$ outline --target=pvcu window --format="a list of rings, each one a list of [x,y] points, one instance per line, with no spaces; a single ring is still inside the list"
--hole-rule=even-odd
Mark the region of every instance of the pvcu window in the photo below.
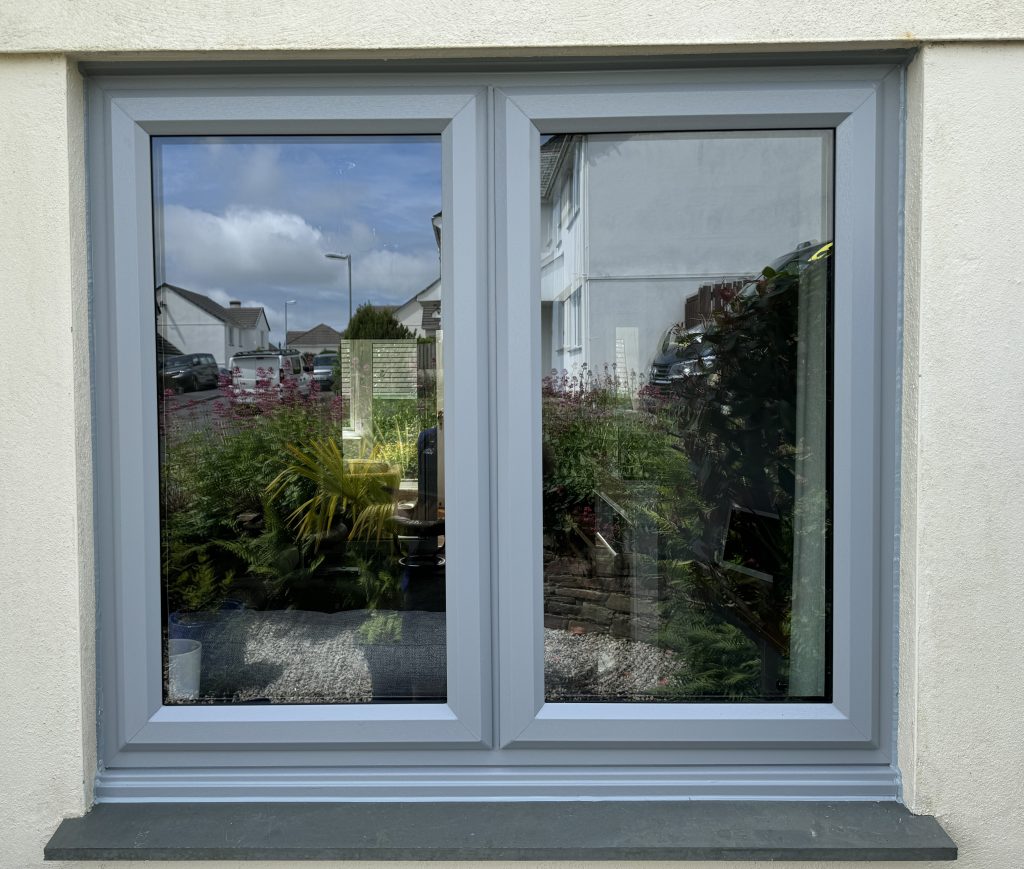
[[[894,798],[892,597],[893,579],[899,69],[859,68],[292,77],[287,88],[269,76],[95,78],[89,87],[96,359],[101,655],[100,800],[161,798],[395,798],[797,796]],[[285,317],[317,334],[316,347],[238,355],[218,387],[183,396],[163,392],[157,377],[156,288],[166,281],[210,302],[244,293],[267,312],[271,348],[286,347]],[[563,273],[580,281],[563,309],[564,348],[551,338],[560,300],[541,283],[542,227],[553,227]],[[542,152],[561,136],[569,142],[568,185],[559,197],[541,199]],[[181,353],[215,353],[213,338],[196,328]],[[424,315],[441,305],[441,328],[425,332]],[[693,297],[709,301],[699,318],[686,306]]]

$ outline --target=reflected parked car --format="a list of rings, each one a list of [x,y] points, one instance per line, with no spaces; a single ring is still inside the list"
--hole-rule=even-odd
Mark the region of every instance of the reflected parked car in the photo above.
[[[312,372],[313,378],[322,390],[329,390],[333,388],[335,372],[339,362],[339,357],[337,353],[324,353],[316,356],[313,361]]]
[[[821,243],[808,241],[800,245],[795,249],[779,257],[766,266],[764,270],[776,273],[785,272],[795,275],[799,275],[812,264],[828,259],[833,255],[834,245],[832,241]],[[752,299],[758,295],[758,287],[763,284],[766,277],[764,272],[757,277],[746,283],[737,294],[737,301],[741,304],[746,300]]]
[[[649,371],[649,384],[664,390],[671,388],[677,389],[688,383],[695,385],[700,382],[694,378],[709,378],[714,374],[715,358],[714,337],[718,328],[713,321],[706,329],[686,331],[679,325],[669,328],[664,334]],[[730,304],[734,312],[742,309],[756,299],[768,275],[787,272],[797,277],[813,263],[828,259],[832,255],[833,243],[806,242],[774,260],[756,277],[746,282],[735,294]]]
[[[161,367],[160,376],[162,388],[177,393],[217,387],[219,380],[219,367],[213,355],[208,353],[192,353],[165,358]]]
[[[652,363],[650,371],[650,384],[664,389],[677,385],[686,378],[709,374],[714,362],[714,348],[709,344],[702,341],[700,334],[680,333],[673,327],[664,334],[659,350]]]

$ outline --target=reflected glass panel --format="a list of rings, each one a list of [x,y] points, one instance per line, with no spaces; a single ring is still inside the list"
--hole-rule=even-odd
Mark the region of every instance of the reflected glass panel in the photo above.
[[[541,267],[545,697],[548,702],[830,701],[830,614],[830,339],[833,136],[830,130],[549,136],[541,139]]]
[[[446,702],[446,641],[441,287],[441,149],[439,137],[392,137],[166,137],[153,139],[157,358],[161,503],[161,583],[165,616],[163,697],[166,704]]]

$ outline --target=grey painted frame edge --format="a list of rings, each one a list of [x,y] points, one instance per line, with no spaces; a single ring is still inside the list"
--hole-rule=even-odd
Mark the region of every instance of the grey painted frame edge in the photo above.
[[[156,401],[152,363],[138,363],[155,357],[152,294],[137,291],[153,282],[149,154],[149,133],[205,133],[218,116],[229,130],[240,104],[208,94],[176,99],[173,123],[161,119],[161,97],[124,97],[95,81],[89,83],[90,212],[97,418],[101,420],[96,436],[97,504],[101,758],[115,767],[121,752],[171,745],[329,745],[414,747],[421,744],[486,745],[490,735],[489,620],[480,621],[480,613],[489,610],[486,591],[477,580],[479,565],[489,561],[485,506],[489,498],[486,474],[463,485],[453,519],[466,543],[466,563],[448,568],[449,597],[458,599],[463,636],[449,617],[449,679],[459,684],[446,706],[304,707],[214,709],[161,707],[158,584],[133,582],[131,577],[157,570]],[[469,339],[448,342],[445,352],[452,392],[476,402],[484,388],[475,360],[486,354],[486,305],[475,290],[487,261],[476,242],[480,217],[486,208],[485,91],[477,86],[439,90],[433,103],[426,88],[397,107],[390,94],[354,94],[340,87],[299,102],[311,114],[337,114],[339,100],[346,110],[331,126],[334,133],[380,132],[378,119],[401,126],[401,108],[412,116],[404,131],[440,133],[448,163],[444,172],[445,205],[449,208],[448,285],[458,296]],[[478,458],[486,449],[486,435],[471,416],[448,430],[462,450]],[[292,93],[280,98],[279,129],[294,133],[308,115],[288,120],[287,108],[296,98]]]
[[[168,768],[143,767],[106,770],[97,778],[95,795],[98,802],[177,801],[423,801],[621,799],[750,799],[783,800],[835,799],[848,801],[897,799],[897,792],[890,767],[883,764],[812,765],[713,764],[681,766],[602,766],[591,752],[589,767],[572,763],[572,756],[562,756],[555,765],[489,767],[478,765],[388,765],[389,758],[374,757],[380,764],[356,767],[332,766],[320,753],[305,766],[266,768],[250,767],[228,768],[197,765]]]
[[[418,71],[407,68],[417,64],[411,60],[404,69],[377,64],[371,69],[367,65],[336,60],[328,67],[309,70],[275,62],[272,69],[244,61],[226,62],[213,73],[194,63],[167,62],[151,72],[123,73],[135,65],[126,62],[80,64],[86,77],[116,97],[137,94],[194,94],[205,91],[227,94],[248,86],[263,92],[306,92],[344,88],[391,88],[408,92],[420,89],[464,91],[469,87],[496,87],[502,89],[547,89],[554,80],[566,86],[644,86],[670,84],[704,85],[722,82],[795,83],[824,79],[843,85],[882,79],[890,70],[908,62],[915,51],[863,53],[823,52],[820,63],[813,63],[808,55],[748,56],[748,63],[714,63],[721,55],[699,57],[635,56],[633,68],[617,68],[614,58],[566,58],[573,68],[545,71],[543,59],[521,59],[516,68],[489,70],[484,62],[470,71],[433,69],[429,61],[420,61]],[[682,65],[673,65],[673,61],[686,60]]]
[[[759,82],[721,94],[712,87],[662,86],[638,99],[633,87],[602,86],[502,88],[495,118],[510,140],[495,179],[500,221],[497,248],[499,329],[495,347],[509,375],[500,385],[498,428],[506,457],[499,469],[531,467],[533,474],[498,474],[500,527],[520,544],[513,548],[498,539],[501,662],[535,674],[532,683],[505,671],[499,744],[505,747],[580,744],[628,746],[648,739],[671,748],[724,741],[774,752],[784,748],[795,761],[808,743],[835,751],[836,760],[858,757],[867,763],[891,758],[893,735],[880,723],[889,720],[895,669],[891,640],[894,529],[880,524],[896,495],[892,455],[896,445],[879,405],[896,401],[880,366],[882,347],[896,339],[897,323],[892,305],[882,309],[884,287],[897,279],[897,260],[891,247],[880,248],[881,240],[899,235],[899,214],[885,193],[897,188],[899,160],[882,163],[878,145],[885,129],[898,127],[901,116],[891,85],[900,81],[900,68],[867,71],[859,83],[806,72],[780,96],[772,83],[763,86],[776,97],[766,105]],[[793,127],[835,126],[837,132],[836,263],[836,406],[845,409],[835,420],[835,502],[844,506],[836,515],[834,638],[836,661],[833,704],[761,705],[543,704],[541,644],[509,627],[541,618],[539,529],[528,518],[539,514],[540,401],[538,361],[516,359],[511,349],[539,336],[539,275],[533,259],[504,256],[501,250],[528,250],[539,233],[539,204],[524,195],[537,171],[539,133]],[[530,321],[517,323],[513,313],[523,305],[522,287],[529,287]],[[855,340],[868,369],[861,379],[853,377]],[[865,252],[871,269],[854,269],[853,251]],[[864,352],[864,333],[870,336],[870,352]],[[863,272],[872,278],[865,292]]]

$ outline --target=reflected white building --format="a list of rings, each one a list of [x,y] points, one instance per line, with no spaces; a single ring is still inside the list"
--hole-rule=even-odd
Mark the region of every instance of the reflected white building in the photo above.
[[[643,383],[667,329],[686,320],[688,299],[692,325],[701,287],[750,278],[773,260],[802,243],[831,237],[831,207],[820,192],[830,188],[833,138],[822,131],[554,135],[541,146],[542,372],[579,372],[585,366],[599,376],[607,372],[620,382]],[[764,189],[773,190],[771,201],[765,201]]]
[[[163,282],[156,290],[157,334],[182,354],[199,353],[211,353],[219,365],[226,365],[231,356],[239,352],[268,348],[270,327],[263,307],[243,307],[240,301],[231,301],[228,307],[222,306],[206,295]]]

